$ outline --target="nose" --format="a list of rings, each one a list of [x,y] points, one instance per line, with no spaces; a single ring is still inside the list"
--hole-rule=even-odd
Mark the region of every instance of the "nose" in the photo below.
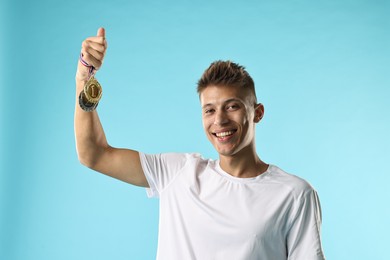
[[[214,119],[214,124],[216,125],[220,125],[218,126],[226,124],[229,120],[225,112],[226,111],[218,110],[220,111],[216,111]]]

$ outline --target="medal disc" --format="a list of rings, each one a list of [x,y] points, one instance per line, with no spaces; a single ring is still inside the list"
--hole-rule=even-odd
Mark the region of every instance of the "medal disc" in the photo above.
[[[100,100],[102,96],[102,88],[99,82],[93,77],[91,77],[86,83],[84,87],[84,93],[87,100],[92,103],[98,103]]]

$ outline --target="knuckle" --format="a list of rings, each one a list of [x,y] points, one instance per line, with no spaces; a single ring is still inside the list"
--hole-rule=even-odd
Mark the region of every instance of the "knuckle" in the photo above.
[[[86,48],[88,45],[88,44],[87,40],[86,40],[82,42],[82,48]]]
[[[100,53],[99,51],[99,59],[101,59],[101,61],[104,57],[104,51],[103,49]]]

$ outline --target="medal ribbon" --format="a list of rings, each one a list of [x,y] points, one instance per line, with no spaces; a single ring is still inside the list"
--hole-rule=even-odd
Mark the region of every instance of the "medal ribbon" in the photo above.
[[[81,63],[82,64],[87,67],[89,68],[89,72],[88,79],[89,79],[94,75],[95,67],[87,63],[83,58],[83,54],[81,52],[80,55],[79,59]]]

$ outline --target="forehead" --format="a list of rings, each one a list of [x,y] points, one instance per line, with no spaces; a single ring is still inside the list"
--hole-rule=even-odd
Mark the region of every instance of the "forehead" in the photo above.
[[[231,86],[216,86],[212,85],[205,88],[200,94],[200,101],[202,106],[209,105],[215,105],[227,102],[233,100],[237,100],[245,103],[250,101],[252,95],[249,90],[237,87]]]

